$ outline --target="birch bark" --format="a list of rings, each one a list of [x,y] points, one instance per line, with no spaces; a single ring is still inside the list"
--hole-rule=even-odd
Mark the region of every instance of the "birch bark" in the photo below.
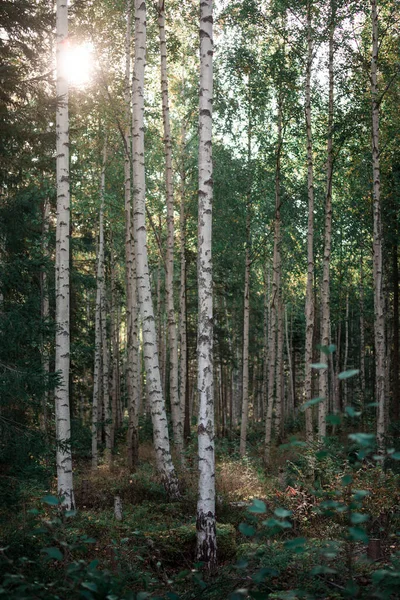
[[[306,125],[307,147],[307,164],[308,174],[307,178],[308,198],[308,221],[307,244],[307,281],[305,311],[306,323],[305,364],[305,400],[306,402],[312,399],[312,371],[311,367],[313,352],[314,318],[314,302],[313,291],[314,269],[314,254],[313,250],[314,230],[314,176],[313,153],[312,130],[311,95],[311,76],[313,56],[312,21],[311,0],[307,0],[307,42],[308,50],[306,70],[305,95],[305,109]],[[306,440],[310,443],[313,439],[312,407],[310,406],[305,410],[306,424]]]
[[[332,226],[332,189],[333,167],[333,121],[334,99],[334,74],[333,70],[335,21],[336,13],[335,0],[331,0],[331,19],[329,33],[329,59],[328,124],[327,157],[327,177],[325,205],[324,245],[323,264],[323,272],[321,292],[321,346],[327,348],[329,344],[330,320],[330,268],[331,248]],[[318,433],[320,440],[326,436],[326,422],[327,406],[329,406],[329,392],[328,369],[321,369],[319,373],[319,396],[325,399],[318,405]],[[320,363],[328,362],[329,356],[321,350]]]
[[[379,108],[378,85],[377,77],[378,73],[379,36],[377,1],[371,0],[372,40],[371,74],[372,122],[372,161],[373,183],[373,273],[374,295],[374,327],[375,359],[376,401],[378,405],[377,414],[377,443],[379,452],[383,451],[385,431],[385,324],[384,316],[383,287],[382,242],[381,208],[380,191],[380,161],[379,138]]]
[[[70,410],[69,397],[70,348],[70,194],[69,171],[69,125],[68,102],[68,82],[64,71],[66,44],[68,37],[68,8],[66,0],[57,0],[56,11],[57,65],[57,91],[56,125],[57,209],[56,242],[56,327],[55,350],[55,370],[60,376],[60,380],[55,389],[57,487],[59,496],[64,497],[63,506],[68,510],[75,508],[72,467]]]
[[[166,263],[166,286],[169,356],[170,365],[169,373],[170,395],[174,440],[180,461],[184,463],[183,444],[184,407],[181,402],[179,391],[179,373],[177,327],[176,323],[174,301],[174,199],[172,157],[172,143],[169,112],[169,99],[167,69],[167,54],[165,28],[165,15],[164,0],[158,0],[158,20],[161,63],[161,82],[162,108],[164,135],[165,177],[167,213],[167,240]]]
[[[213,370],[213,293],[212,270],[212,211],[213,189],[212,136],[213,76],[213,7],[212,0],[200,0],[200,87],[199,110],[199,182],[198,205],[198,341],[197,349],[198,357],[198,384],[199,406],[198,434],[199,480],[196,527],[197,531],[197,559],[205,563],[210,570],[216,566],[215,474],[214,435],[214,393]]]
[[[153,426],[153,435],[158,469],[168,495],[172,498],[179,497],[178,483],[171,457],[167,419],[161,383],[158,354],[155,322],[150,283],[147,249],[145,210],[145,173],[144,140],[144,78],[146,55],[146,5],[145,0],[135,0],[135,58],[133,78],[133,117],[132,140],[134,216],[134,233],[136,256],[137,282],[142,324],[144,358],[146,374],[146,383],[150,401]]]

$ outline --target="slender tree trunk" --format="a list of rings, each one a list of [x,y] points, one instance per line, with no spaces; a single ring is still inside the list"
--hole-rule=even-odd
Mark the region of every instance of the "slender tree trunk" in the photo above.
[[[118,323],[117,310],[117,300],[115,256],[114,253],[113,242],[111,242],[111,309],[110,313],[111,319],[111,333],[112,355],[112,368],[111,391],[111,415],[112,419],[111,434],[111,447],[114,449],[116,433],[118,425],[118,373],[119,351]]]
[[[281,241],[281,221],[280,210],[281,206],[280,183],[280,171],[282,144],[282,95],[280,90],[278,104],[278,136],[276,154],[275,177],[275,214],[274,237],[273,268],[272,295],[270,313],[270,322],[268,352],[269,362],[268,387],[268,399],[265,430],[264,457],[265,467],[269,467],[272,430],[273,410],[274,400],[275,382],[277,371],[277,336],[279,305],[281,301],[281,255],[280,251]]]
[[[198,382],[199,406],[198,435],[199,481],[196,524],[197,532],[197,559],[205,563],[208,569],[213,569],[216,565],[215,474],[214,433],[214,393],[213,370],[213,291],[212,268],[212,205],[213,193],[212,182],[213,174],[212,151],[213,53],[213,11],[212,0],[200,0],[200,88],[199,111],[199,182],[198,205],[198,340],[197,344],[198,360]]]
[[[266,413],[268,385],[268,341],[269,319],[270,291],[270,269],[265,263],[263,272],[264,286],[264,308],[263,331],[263,359],[262,382],[262,421],[264,418],[264,414]]]
[[[281,298],[278,303],[277,318],[277,352],[276,375],[276,416],[275,429],[278,441],[281,440],[283,432],[284,404],[283,367],[284,328],[283,317],[283,306]]]
[[[46,267],[41,273],[41,315],[43,320],[48,321],[50,313],[49,306],[49,293]],[[49,254],[48,243],[49,226],[50,206],[49,200],[47,197],[44,202],[43,211],[42,244],[42,248],[44,257],[48,258]],[[48,425],[47,420],[47,413],[49,397],[49,382],[47,378],[46,382],[46,388],[43,394],[42,405],[42,411],[40,421],[41,430],[47,435],[47,429]],[[42,344],[42,359],[43,369],[48,379],[50,369],[50,356],[47,342],[43,341]]]
[[[360,297],[360,375],[361,397],[362,407],[364,407],[366,400],[366,382],[365,359],[365,321],[364,314],[365,316],[364,299],[364,287],[363,264],[363,257],[361,253],[360,260],[360,287],[359,291]]]
[[[179,374],[177,326],[175,317],[173,276],[174,272],[174,201],[172,155],[172,143],[170,127],[168,82],[167,73],[167,54],[165,28],[165,17],[164,0],[158,0],[158,20],[161,63],[161,84],[164,137],[165,175],[167,214],[167,240],[166,263],[166,290],[169,350],[169,384],[174,440],[180,461],[184,463],[183,444],[184,407],[181,403],[179,392]]]
[[[110,400],[109,370],[109,354],[107,328],[107,301],[106,280],[105,257],[104,228],[105,196],[105,173],[107,157],[107,138],[104,142],[102,165],[100,190],[101,202],[101,206],[100,211],[101,215],[101,221],[103,244],[103,253],[99,253],[99,259],[102,263],[101,268],[100,288],[101,292],[100,298],[101,328],[102,367],[102,378],[103,406],[105,425],[106,460],[109,464],[111,460],[111,453],[112,449],[111,440],[111,430],[112,424]]]
[[[246,229],[245,271],[244,298],[244,311],[243,342],[243,384],[242,407],[240,438],[240,456],[244,456],[246,452],[246,441],[248,421],[249,399],[249,331],[250,309],[250,301],[249,297],[250,291],[250,270],[251,266],[250,249],[250,235],[251,219],[249,201],[247,204]]]
[[[95,315],[95,343],[94,364],[93,387],[92,420],[92,468],[96,469],[98,465],[98,445],[99,423],[102,419],[101,410],[102,403],[99,402],[100,396],[100,385],[102,358],[101,351],[101,280],[103,276],[104,258],[104,237],[103,214],[103,208],[101,204],[99,216],[99,236],[98,255],[96,281],[97,281]]]
[[[56,18],[57,56],[57,98],[56,121],[57,208],[56,245],[56,328],[55,351],[55,371],[60,375],[60,380],[55,389],[56,437],[57,488],[59,496],[63,497],[63,506],[68,510],[73,509],[75,504],[74,497],[72,468],[69,387],[70,363],[70,195],[69,172],[69,126],[68,103],[68,83],[63,69],[64,57],[68,35],[68,10],[67,3],[63,0],[57,0]]]
[[[397,238],[398,232],[396,226],[395,235],[395,240],[392,247],[392,274],[393,296],[393,344],[392,367],[392,405],[393,417],[396,422],[399,420],[399,411],[400,407],[399,402],[399,333],[399,281],[398,258],[398,243]]]
[[[345,321],[345,345],[344,354],[343,371],[347,370],[348,357],[349,341],[349,294],[347,291],[346,298]],[[347,404],[347,388],[346,379],[343,382],[343,402],[344,408]]]
[[[325,204],[325,220],[323,266],[323,271],[321,293],[321,347],[326,350],[329,345],[330,319],[330,270],[331,248],[332,226],[332,190],[333,168],[333,127],[334,105],[334,73],[333,69],[334,51],[334,41],[335,21],[336,13],[335,0],[331,0],[331,19],[329,33],[329,81],[328,126],[327,157],[327,178]],[[329,368],[319,370],[319,396],[324,399],[318,406],[318,433],[320,440],[326,436],[326,415],[329,404],[329,380],[328,378]],[[320,358],[320,362],[324,363],[329,361],[329,354],[321,350]]]
[[[180,285],[179,308],[180,321],[179,326],[180,348],[180,386],[179,395],[181,403],[185,410],[184,427],[184,440],[190,439],[190,410],[188,388],[187,384],[188,382],[187,335],[186,284],[186,254],[185,250],[186,244],[186,222],[185,205],[186,183],[186,175],[184,161],[186,132],[184,125],[182,125],[181,138],[181,158],[180,181],[180,265]]]
[[[313,153],[312,130],[311,95],[311,76],[313,57],[312,20],[312,11],[311,0],[307,0],[307,39],[308,49],[306,73],[305,94],[305,110],[307,142],[308,188],[308,222],[307,245],[307,282],[305,312],[306,318],[305,368],[305,402],[312,400],[312,371],[311,366],[313,358],[314,314],[313,282],[314,280],[314,253],[313,249],[314,231],[314,176]],[[312,407],[308,407],[305,411],[306,423],[306,440],[310,443],[313,439],[313,430]]]
[[[133,133],[132,138],[134,209],[134,223],[137,279],[142,325],[147,388],[151,404],[154,443],[158,469],[162,479],[164,487],[171,498],[179,498],[179,486],[172,460],[170,450],[168,427],[164,398],[161,383],[158,355],[156,331],[151,291],[147,251],[145,208],[145,173],[144,150],[144,78],[146,55],[146,5],[145,0],[135,0],[135,59],[133,79]]]
[[[131,68],[130,62],[131,40],[131,1],[127,0],[126,11],[127,26],[125,44],[125,142],[124,171],[125,206],[125,268],[126,302],[127,352],[126,384],[127,388],[127,401],[129,420],[127,436],[127,462],[130,470],[135,473],[139,460],[138,422],[141,396],[140,388],[141,366],[138,330],[138,305],[133,234],[133,218],[131,192],[131,96],[130,78]]]
[[[288,321],[287,308],[285,305],[285,330],[286,348],[288,360],[289,376],[289,403],[288,401],[289,409],[288,411],[291,417],[294,415],[294,409],[295,403],[294,396],[295,398],[294,387],[294,373],[292,365],[293,364],[292,357],[292,350],[289,338],[288,327]]]
[[[379,44],[378,37],[378,21],[377,0],[371,0],[372,35],[371,84],[372,110],[372,159],[373,181],[373,273],[374,295],[374,324],[376,392],[376,401],[378,405],[377,414],[377,443],[379,452],[383,451],[385,431],[385,388],[384,384],[385,376],[385,328],[383,294],[383,274],[382,241],[381,207],[380,192],[380,162],[379,139],[379,102],[377,77]]]

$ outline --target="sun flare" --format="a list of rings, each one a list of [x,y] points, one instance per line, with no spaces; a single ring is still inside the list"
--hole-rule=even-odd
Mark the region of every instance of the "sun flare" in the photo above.
[[[64,75],[72,86],[81,87],[88,84],[92,76],[93,68],[93,49],[92,44],[88,43],[77,45],[70,43],[67,47],[64,54]]]

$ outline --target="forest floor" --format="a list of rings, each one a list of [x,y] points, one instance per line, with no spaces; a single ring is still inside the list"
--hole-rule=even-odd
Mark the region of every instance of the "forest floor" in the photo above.
[[[272,598],[338,598],[347,597],[370,598],[400,598],[400,566],[398,541],[400,494],[399,477],[389,470],[365,466],[350,467],[348,462],[341,464],[334,451],[319,460],[314,453],[289,442],[273,454],[273,472],[265,475],[260,456],[240,459],[228,444],[220,449],[216,470],[217,506],[218,570],[208,575],[195,560],[197,473],[193,449],[188,449],[186,469],[179,472],[182,489],[182,501],[169,502],[156,476],[154,453],[150,441],[140,446],[140,467],[134,475],[124,466],[124,456],[116,454],[112,466],[101,465],[94,474],[86,458],[75,463],[76,516],[56,518],[51,494],[55,490],[31,489],[19,512],[11,513],[1,525],[3,544],[9,547],[4,554],[11,563],[23,556],[34,563],[37,578],[58,577],[65,569],[64,584],[72,594],[58,597],[117,600],[121,598],[215,599]],[[378,560],[367,559],[368,536],[381,538]],[[122,498],[123,521],[116,520],[113,509],[115,496]],[[10,584],[1,598],[51,598],[45,595],[12,595]],[[363,505],[361,510],[354,503],[354,490],[359,490]],[[79,577],[75,576],[71,565],[78,565]],[[387,592],[381,581],[390,583]]]

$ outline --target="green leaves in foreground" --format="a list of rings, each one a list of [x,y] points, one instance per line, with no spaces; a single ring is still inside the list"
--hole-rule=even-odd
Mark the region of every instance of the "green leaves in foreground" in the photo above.
[[[47,547],[49,548],[44,548],[40,551],[47,554],[49,558],[51,558],[55,560],[63,560],[64,557],[61,551],[56,547]]]

